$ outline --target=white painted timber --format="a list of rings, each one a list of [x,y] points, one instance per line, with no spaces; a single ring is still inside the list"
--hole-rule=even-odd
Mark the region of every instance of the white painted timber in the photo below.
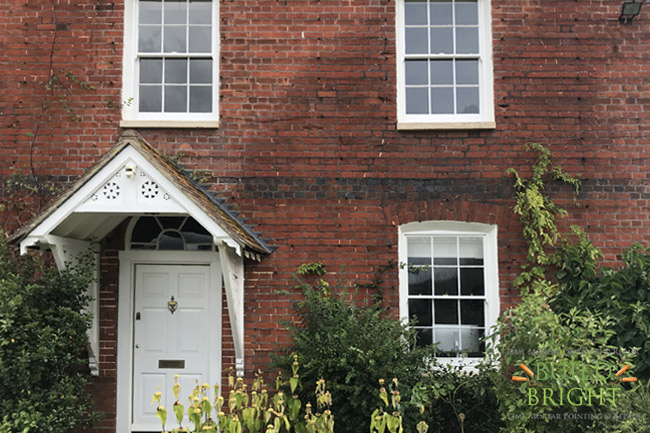
[[[21,252],[40,243],[45,236],[53,233],[70,218],[91,223],[97,214],[126,215],[153,213],[190,215],[200,223],[213,237],[215,244],[225,243],[241,255],[241,246],[235,241],[211,218],[170,180],[166,177],[133,147],[127,146],[82,186],[57,209],[31,231],[29,235],[21,242]],[[85,232],[86,239],[92,238],[95,233]],[[127,167],[134,176],[127,176]]]
[[[236,362],[236,372],[237,376],[243,376],[244,372],[244,267],[243,258],[232,249],[222,245],[219,249],[226,296],[234,343]]]

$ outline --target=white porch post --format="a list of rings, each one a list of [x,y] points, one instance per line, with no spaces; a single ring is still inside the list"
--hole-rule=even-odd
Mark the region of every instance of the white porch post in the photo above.
[[[243,376],[244,372],[244,261],[242,256],[238,255],[234,249],[223,244],[218,246],[228,306],[229,315],[233,336],[235,352],[236,374],[238,377]]]

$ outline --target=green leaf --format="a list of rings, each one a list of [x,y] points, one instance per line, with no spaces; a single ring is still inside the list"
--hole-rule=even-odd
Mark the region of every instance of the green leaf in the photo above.
[[[397,417],[389,414],[384,414],[384,416],[386,420],[386,425],[390,433],[398,433],[401,429],[400,430],[401,422],[401,416]]]
[[[294,394],[299,382],[299,379],[296,377],[292,377],[289,379],[290,385],[291,393]]]
[[[173,410],[175,414],[179,426],[182,425],[182,421],[184,416],[185,409],[183,405],[180,401],[178,401],[173,405]]]

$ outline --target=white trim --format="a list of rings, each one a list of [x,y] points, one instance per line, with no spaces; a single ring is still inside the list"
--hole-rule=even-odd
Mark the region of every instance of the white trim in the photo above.
[[[485,237],[484,248],[485,292],[486,309],[485,314],[485,335],[487,336],[489,332],[496,323],[500,312],[500,291],[498,277],[498,259],[497,226],[480,223],[470,223],[451,221],[429,221],[408,223],[398,227],[398,251],[400,264],[408,263],[406,240],[408,236],[422,235],[426,236],[435,235],[466,236],[476,235]],[[408,323],[408,269],[404,266],[399,272],[399,307],[400,317]],[[437,360],[442,364],[463,365],[471,367],[479,363],[483,358],[444,357]]]
[[[176,128],[180,129],[185,128],[203,128],[218,129],[220,125],[219,121],[164,121],[142,120],[123,120],[119,122],[121,128]]]
[[[218,128],[219,111],[220,63],[220,28],[219,1],[212,0],[212,50],[210,54],[213,61],[212,104],[212,113],[140,113],[138,109],[138,69],[137,37],[138,31],[136,18],[137,16],[138,0],[125,0],[124,9],[124,29],[122,91],[122,118],[121,127],[165,127],[184,128],[197,127]],[[161,125],[168,123],[173,126]],[[196,126],[201,124],[206,126]]]
[[[397,86],[397,110],[398,130],[407,129],[494,129],[494,127],[487,126],[495,123],[494,104],[494,89],[492,42],[492,27],[491,0],[478,0],[479,52],[479,96],[480,106],[478,114],[406,115],[405,80],[404,61],[405,57],[404,36],[404,6],[405,0],[396,0],[396,64]],[[440,128],[424,127],[431,124],[441,124]],[[486,127],[476,127],[479,125],[486,125]],[[409,123],[414,127],[408,127]]]
[[[496,129],[496,122],[452,122],[448,123],[442,122],[426,122],[422,123],[414,122],[407,122],[403,123],[397,123],[397,129],[400,130],[468,130],[491,129]]]
[[[236,250],[241,255],[241,246],[233,239],[213,220],[181,191],[176,185],[164,176],[142,155],[134,147],[127,146],[43,221],[30,232],[28,237],[21,242],[21,252],[37,243],[55,230],[55,228],[81,207],[85,206],[87,200],[99,188],[127,164],[132,164],[141,169],[163,189],[168,193],[175,202],[172,206],[144,209],[140,205],[133,208],[126,205],[95,209],[96,212],[130,215],[136,213],[140,214],[144,212],[170,212],[170,210],[183,214],[188,214],[198,221],[207,231],[213,235],[213,240],[216,245],[224,243]]]
[[[220,246],[219,251],[228,306],[229,315],[233,336],[233,340],[235,352],[236,375],[243,378],[244,372],[244,262],[243,257],[238,255],[230,248],[224,246]]]
[[[132,405],[133,369],[133,320],[135,272],[135,265],[140,264],[208,265],[210,269],[210,282],[214,289],[210,291],[210,302],[217,310],[211,319],[210,327],[215,331],[210,334],[210,369],[208,373],[208,384],[221,383],[222,341],[221,317],[222,313],[221,297],[222,293],[222,284],[220,260],[218,252],[174,251],[119,251],[118,317],[117,332],[117,384],[116,431],[125,433],[133,431],[131,423]]]

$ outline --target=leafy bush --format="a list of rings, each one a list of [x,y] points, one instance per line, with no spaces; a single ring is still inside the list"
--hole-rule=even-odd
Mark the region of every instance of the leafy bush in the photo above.
[[[631,357],[621,358],[622,350],[608,344],[613,334],[611,320],[598,314],[572,309],[567,313],[558,314],[549,307],[555,287],[541,281],[525,295],[520,303],[500,318],[496,328],[494,351],[488,361],[497,365],[497,369],[492,375],[502,418],[506,425],[504,433],[537,432],[581,432],[597,425],[597,414],[603,414],[615,406],[615,397],[611,397],[614,374],[625,363],[633,366]],[[590,390],[606,393],[604,399],[592,405],[576,404]],[[572,414],[583,414],[582,422],[576,422]],[[567,396],[567,391],[575,389],[573,401]],[[553,401],[542,398],[542,394],[552,396]]]
[[[591,244],[585,235],[579,233],[579,241],[573,244],[568,244],[557,254],[561,259],[557,277],[561,284],[556,300],[552,307],[559,312],[566,312],[573,308],[601,312],[612,317],[610,344],[631,349],[639,349],[636,359],[635,376],[650,380],[650,249],[637,244],[622,252],[623,267],[617,268],[600,267],[598,262],[602,257],[600,251]]]
[[[504,426],[499,413],[499,406],[494,389],[493,378],[487,365],[480,365],[478,371],[468,372],[465,368],[452,366],[442,369],[437,369],[430,371],[414,391],[416,402],[423,405],[424,416],[432,432],[457,433],[467,432],[478,433],[494,433]]]
[[[632,389],[620,394],[620,399],[617,403],[617,410],[608,416],[602,418],[599,422],[598,431],[606,433],[650,433],[650,381],[644,383],[640,383]]]
[[[377,408],[376,385],[380,378],[399,378],[403,391],[403,401],[408,401],[412,389],[422,376],[422,372],[431,366],[433,348],[418,348],[415,343],[416,339],[415,331],[397,320],[386,317],[385,311],[376,299],[358,304],[349,300],[345,289],[336,295],[324,280],[316,281],[313,286],[297,276],[304,299],[293,303],[299,322],[287,324],[293,342],[274,358],[274,364],[290,374],[293,352],[299,356],[303,382],[311,385],[323,377],[327,380],[328,386],[335,398],[331,410],[337,416],[336,433],[356,433],[369,429],[369,415]],[[402,410],[405,431],[415,431],[417,408],[403,404]],[[326,272],[320,263],[301,266],[299,273],[323,276]],[[308,399],[307,390],[300,393],[303,401]]]
[[[30,255],[15,256],[4,242],[0,242],[0,432],[17,432],[62,433],[86,424],[94,418],[86,413],[90,407],[90,400],[84,391],[89,377],[87,370],[87,330],[90,324],[89,315],[82,312],[88,301],[86,290],[91,280],[90,268],[84,265],[62,272],[46,264],[38,257]]]

